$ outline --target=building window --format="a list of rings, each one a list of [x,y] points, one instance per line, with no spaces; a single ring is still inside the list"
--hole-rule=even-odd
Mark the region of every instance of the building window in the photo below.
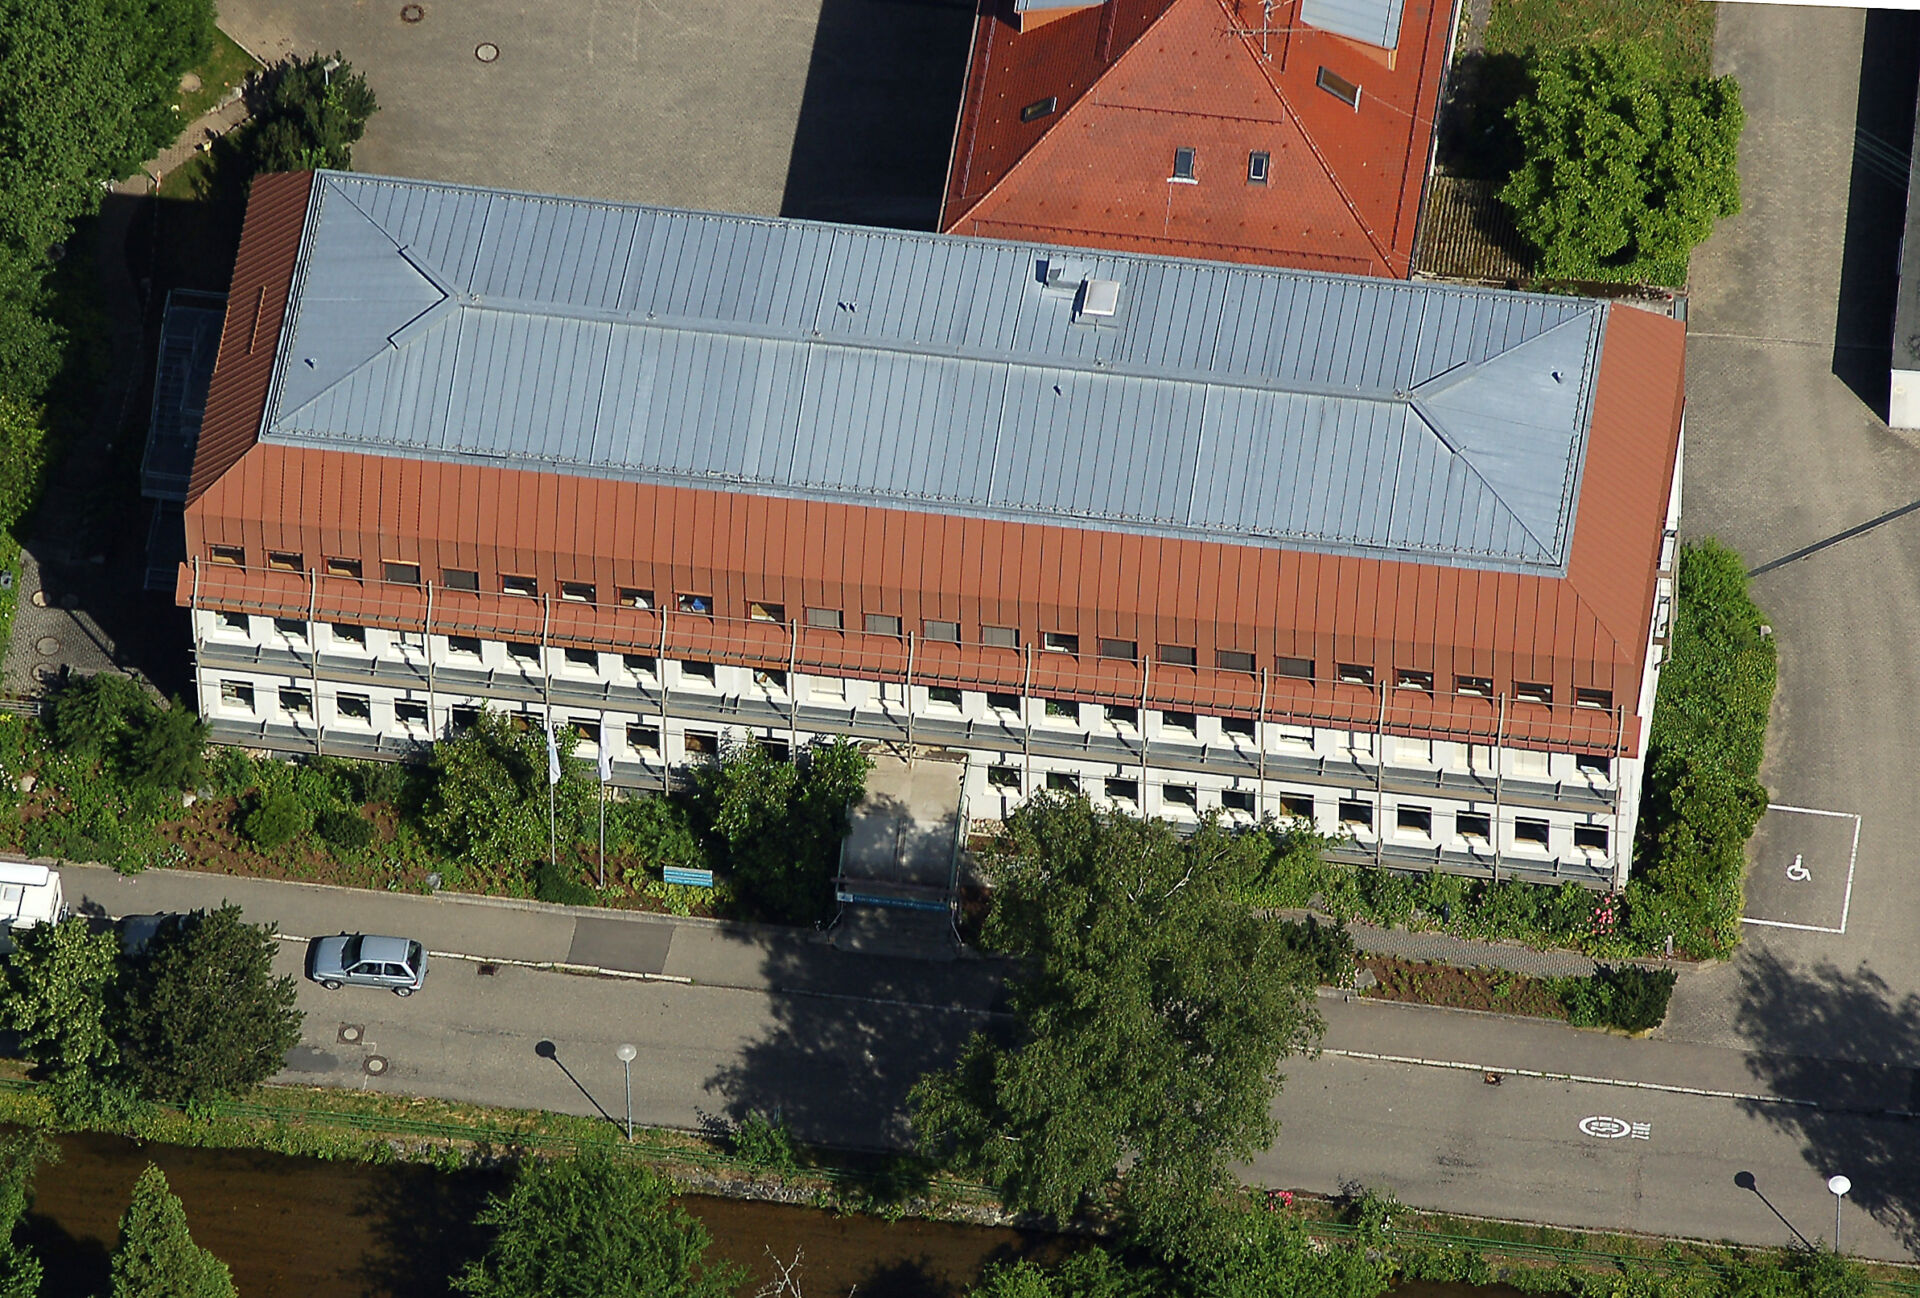
[[[1575,758],[1576,769],[1593,776],[1607,780],[1611,775],[1611,758],[1603,755],[1577,754]]]
[[[1396,668],[1396,689],[1432,693],[1434,681],[1433,672]]]
[[[809,684],[809,695],[814,698],[844,702],[846,697],[846,680],[835,677],[813,677]]]
[[[1323,66],[1318,69],[1316,81],[1317,86],[1357,110],[1361,95],[1361,87]]]
[[[963,705],[962,691],[952,687],[934,686],[928,689],[929,705],[960,710]]]
[[[1161,714],[1163,728],[1183,732],[1190,736],[1196,732],[1197,722],[1195,713],[1183,711],[1166,711]]]
[[[567,664],[597,669],[598,665],[598,653],[594,650],[569,646],[564,649],[564,659]]]
[[[1268,736],[1280,744],[1312,750],[1314,744],[1314,734],[1311,727],[1273,723],[1269,723]]]
[[[1057,109],[1057,96],[1048,96],[1025,105],[1020,112],[1021,123],[1030,123],[1041,119],[1054,113]]]
[[[1372,666],[1340,662],[1337,666],[1337,678],[1341,683],[1353,685],[1369,686],[1373,685],[1373,671]]]
[[[478,637],[459,635],[448,635],[447,640],[449,654],[478,657],[482,654],[482,640]]]
[[[982,625],[982,644],[993,647],[1019,648],[1018,629],[1009,627]]]
[[[927,640],[954,643],[959,641],[959,626],[957,622],[930,619],[923,622],[923,634]]]
[[[299,572],[303,570],[303,556],[297,552],[268,551],[267,555],[268,567],[274,570]]]
[[[245,566],[245,547],[219,544],[209,546],[210,561],[215,564],[230,566]]]
[[[1577,688],[1575,696],[1576,707],[1604,710],[1611,710],[1613,705],[1611,690],[1584,688]]]
[[[697,660],[681,660],[679,664],[680,674],[683,680],[694,680],[708,686],[715,684],[715,666],[712,662]]]
[[[224,705],[252,710],[255,704],[254,686],[250,683],[242,681],[225,680],[221,681],[221,700]]]
[[[870,633],[899,637],[903,628],[900,616],[886,614],[866,613],[863,617],[864,630]]]
[[[442,568],[442,585],[449,590],[472,592],[479,592],[479,575],[477,571],[453,568]]]
[[[1108,722],[1117,727],[1122,726],[1137,729],[1139,724],[1139,707],[1132,705],[1109,705],[1104,709]]]
[[[326,575],[360,580],[363,575],[363,568],[361,560],[355,558],[329,557],[325,559]]]
[[[654,592],[650,589],[621,587],[619,591],[619,603],[625,606],[646,610],[654,608]]]
[[[808,626],[817,628],[841,630],[844,624],[842,610],[810,607],[806,609],[806,622]]]
[[[1225,735],[1241,737],[1250,740],[1254,739],[1256,734],[1256,723],[1254,719],[1241,717],[1228,717],[1220,719],[1220,728]]]
[[[569,602],[595,603],[597,594],[596,587],[593,583],[574,581],[563,581],[560,586],[561,598]]]
[[[533,576],[502,574],[501,579],[502,592],[507,595],[530,597],[538,596],[538,581]]]
[[[1314,679],[1314,660],[1309,657],[1295,657],[1283,656],[1276,659],[1276,674],[1282,677],[1295,679],[1310,680]]]
[[[1076,702],[1049,698],[1045,700],[1044,709],[1046,717],[1070,720],[1077,723],[1080,718],[1080,705]]]
[[[579,740],[596,745],[600,743],[601,725],[597,720],[590,718],[568,717],[567,725]]]
[[[1187,646],[1159,644],[1156,651],[1161,662],[1172,665],[1197,666],[1197,655],[1194,648]]]
[[[300,619],[280,617],[275,617],[272,622],[276,632],[283,636],[291,638],[304,638],[305,632],[305,625]]]
[[[788,741],[767,735],[757,737],[756,743],[765,754],[776,762],[785,763],[789,761],[791,756]]]
[[[481,712],[479,707],[468,705],[452,706],[449,711],[450,729],[457,733],[471,728],[479,723]]]
[[[1456,694],[1479,697],[1491,697],[1493,685],[1491,678],[1466,675],[1457,675],[1456,680]]]
[[[1572,831],[1575,848],[1603,852],[1609,849],[1609,833],[1606,827],[1598,825],[1576,825]]]
[[[1284,795],[1279,798],[1281,816],[1311,823],[1315,815],[1314,801],[1311,797],[1298,795]]]
[[[1550,684],[1533,682],[1515,682],[1514,687],[1515,696],[1519,701],[1550,705],[1552,701],[1552,688]]]
[[[712,595],[682,592],[676,595],[676,607],[679,612],[708,616],[712,616],[714,607]]]
[[[331,637],[336,641],[365,648],[365,628],[357,625],[334,623],[330,627]]]
[[[1072,774],[1063,772],[1048,772],[1045,777],[1045,786],[1048,791],[1066,793],[1079,793],[1081,785],[1078,777]]]
[[[685,752],[690,756],[718,757],[720,751],[720,743],[717,733],[711,732],[690,730],[685,733],[683,740]]]
[[[1250,673],[1256,670],[1254,654],[1248,652],[1221,650],[1216,652],[1216,664],[1220,669]]]
[[[1221,792],[1221,805],[1228,810],[1252,814],[1255,810],[1255,795],[1252,790],[1236,789],[1228,789]]]
[[[1134,662],[1138,657],[1137,641],[1108,638],[1102,638],[1099,642],[1100,657]]]
[[[1079,638],[1076,634],[1061,632],[1044,632],[1043,637],[1043,648],[1048,651],[1059,652],[1078,655],[1079,650]]]
[[[529,642],[507,642],[507,651],[510,658],[528,663],[537,663],[539,659],[539,649],[537,645]]]
[[[654,675],[657,671],[657,660],[654,656],[631,653],[622,653],[622,664],[628,671],[637,675]]]
[[[278,691],[278,701],[281,709],[290,714],[302,716],[312,716],[312,700],[310,692],[303,689],[283,688]]]
[[[1249,153],[1248,174],[1248,183],[1264,185],[1268,183],[1270,172],[1270,153],[1266,151],[1253,151]]]
[[[1016,768],[1005,766],[993,766],[987,770],[987,781],[990,787],[1018,790],[1021,786],[1020,771]]]
[[[1009,692],[988,691],[985,696],[987,705],[991,710],[1018,715],[1021,710],[1020,699],[1017,694]]]
[[[1514,821],[1514,839],[1517,844],[1526,844],[1545,849],[1549,844],[1549,822],[1539,819],[1519,818]]]
[[[1340,800],[1338,812],[1341,826],[1348,829],[1371,829],[1373,824],[1373,808],[1370,803],[1359,800]]]
[[[646,752],[657,752],[659,748],[659,732],[658,727],[631,723],[626,726],[626,739],[630,747],[637,751]]]
[[[1190,147],[1176,148],[1171,179],[1176,182],[1189,183],[1197,183],[1196,172],[1197,153],[1195,149]]]
[[[398,722],[405,725],[426,725],[429,720],[428,705],[422,701],[398,700],[394,703],[395,718]]]
[[[774,623],[785,623],[784,604],[767,601],[755,601],[749,603],[749,620]]]
[[[1491,840],[1491,818],[1487,813],[1457,813],[1455,819],[1456,832],[1460,838],[1478,840],[1483,842]]]
[[[336,710],[340,719],[364,722],[370,722],[371,718],[370,698],[364,694],[342,694],[336,695]]]
[[[756,668],[753,672],[753,680],[755,685],[771,691],[784,692],[787,688],[788,675],[784,669]]]
[[[1401,805],[1396,810],[1396,828],[1400,834],[1430,837],[1432,832],[1432,812],[1430,807]]]
[[[1198,807],[1197,787],[1189,785],[1168,785],[1163,788],[1162,799],[1165,804],[1193,809]]]
[[[401,561],[383,561],[383,578],[387,583],[412,585],[416,586],[420,584],[420,569],[419,564]]]
[[[1138,782],[1132,779],[1110,778],[1104,781],[1104,793],[1109,800],[1138,805]]]

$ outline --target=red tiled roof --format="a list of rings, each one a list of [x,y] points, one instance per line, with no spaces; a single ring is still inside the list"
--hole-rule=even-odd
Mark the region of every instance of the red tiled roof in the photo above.
[[[1454,12],[1450,0],[1406,0],[1398,49],[1390,53],[1298,24],[1298,0],[1277,0],[1263,57],[1259,0],[1114,0],[1020,33],[995,0],[982,0],[940,226],[945,232],[1398,277],[1410,274],[1418,213]],[[1322,66],[1362,88],[1357,110],[1315,84]],[[1174,149],[1197,149],[1197,184],[1170,183]],[[1268,152],[1272,176],[1264,186],[1247,181],[1248,154]],[[1021,108],[1052,96],[1057,109],[1032,123],[1020,122]]]

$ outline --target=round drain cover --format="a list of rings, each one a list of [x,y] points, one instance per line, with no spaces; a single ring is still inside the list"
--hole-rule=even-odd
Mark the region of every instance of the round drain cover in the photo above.
[[[500,52],[499,47],[491,42],[484,42],[476,47],[475,58],[484,63],[491,63],[498,59]]]
[[[339,1029],[337,1041],[344,1044],[355,1044],[361,1042],[363,1035],[363,1029],[360,1025],[344,1024]]]
[[[61,648],[61,643],[57,638],[50,636],[42,636],[36,642],[35,646],[37,653],[44,657],[49,657],[58,653]]]
[[[370,1055],[364,1060],[363,1069],[368,1075],[377,1076],[385,1073],[388,1068],[388,1061],[385,1057],[377,1055]]]
[[[399,12],[403,22],[411,24],[420,22],[424,16],[424,10],[421,4],[415,3],[409,3],[402,6]]]

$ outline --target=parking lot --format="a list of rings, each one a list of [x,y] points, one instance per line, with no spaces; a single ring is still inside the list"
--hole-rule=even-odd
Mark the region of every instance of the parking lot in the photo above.
[[[1750,848],[1753,863],[1746,890],[1745,921],[1748,925],[1844,935],[1849,917],[1862,818],[1855,814],[1771,804]]]

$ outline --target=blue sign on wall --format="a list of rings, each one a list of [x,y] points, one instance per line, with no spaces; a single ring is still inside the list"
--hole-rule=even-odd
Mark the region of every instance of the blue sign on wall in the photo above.
[[[663,870],[664,883],[704,888],[712,888],[714,883],[714,874],[712,870],[669,866],[665,866]]]

